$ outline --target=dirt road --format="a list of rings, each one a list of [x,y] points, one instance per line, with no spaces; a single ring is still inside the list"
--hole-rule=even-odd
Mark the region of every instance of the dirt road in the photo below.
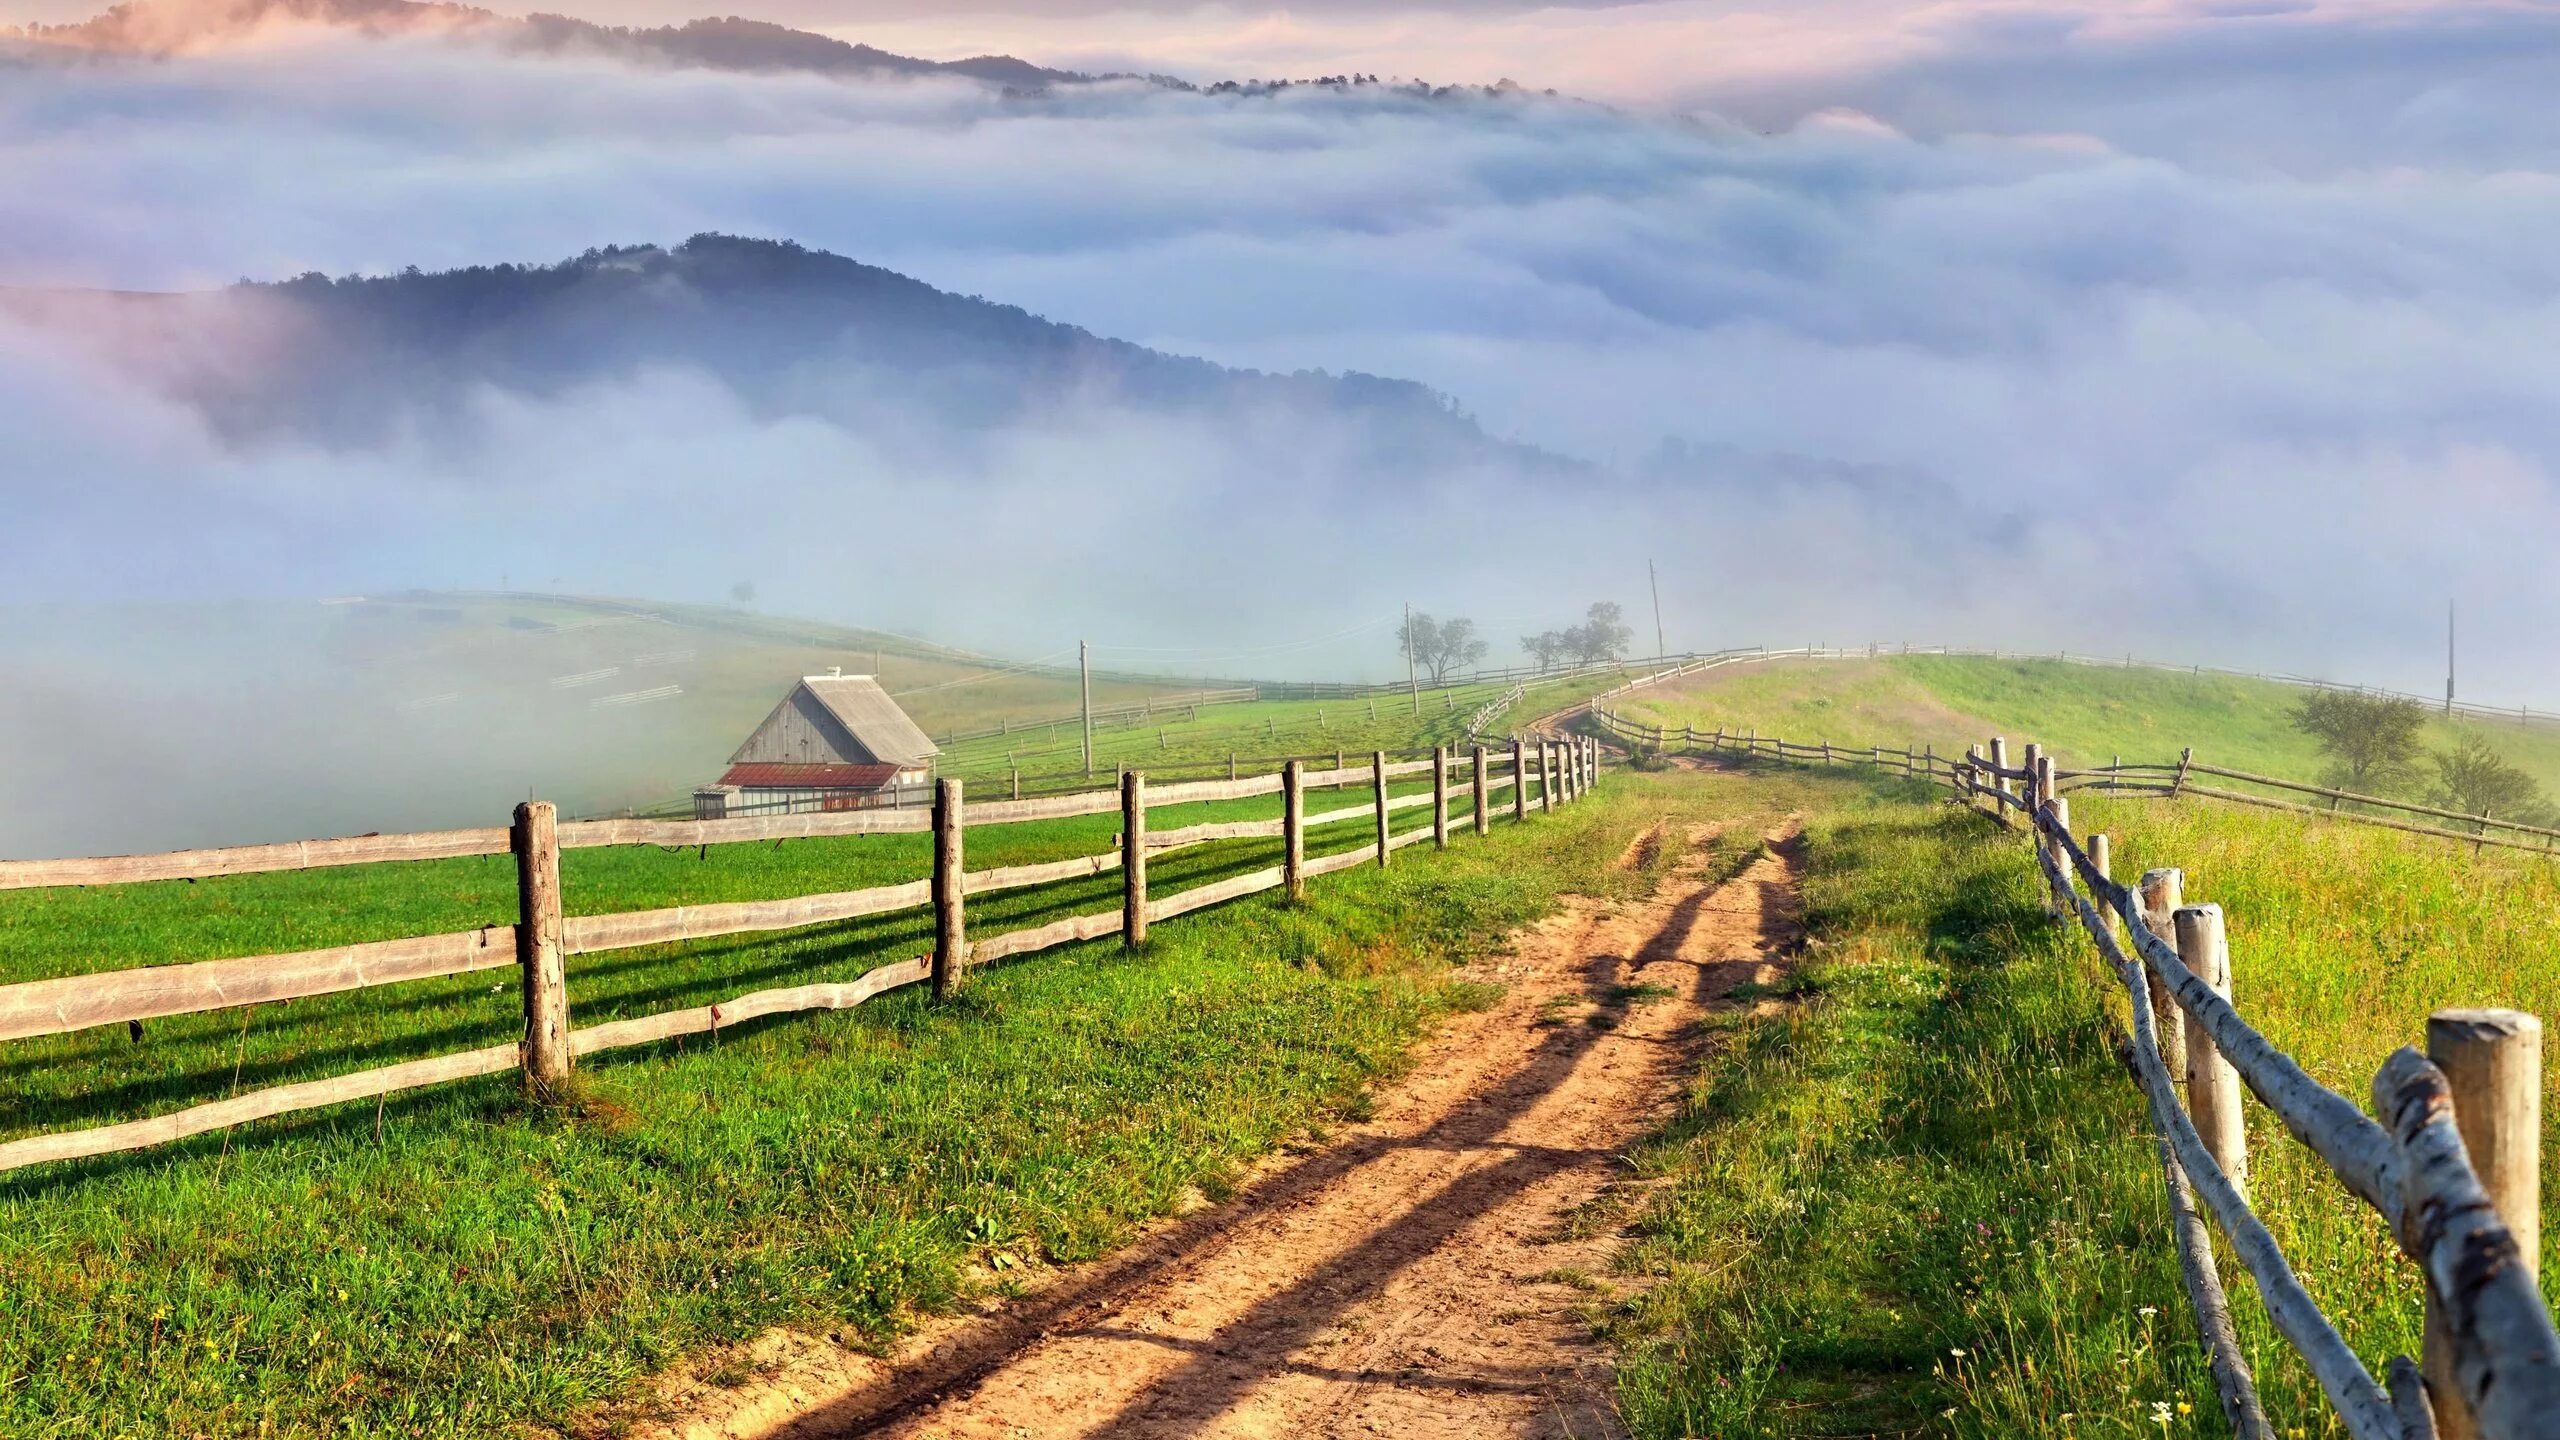
[[[1444,1026],[1411,1074],[1380,1092],[1372,1119],[1342,1131],[1326,1148],[1270,1168],[1234,1199],[1165,1229],[1130,1252],[1033,1297],[956,1326],[889,1363],[826,1376],[779,1355],[780,1377],[761,1388],[697,1394],[668,1433],[684,1436],[885,1437],[1591,1437],[1618,1434],[1605,1356],[1582,1311],[1606,1285],[1626,1205],[1607,1205],[1624,1149],[1671,1115],[1704,1012],[1739,983],[1770,980],[1796,929],[1791,847],[1783,842],[1732,882],[1711,889],[1691,868],[1675,872],[1650,899],[1615,909],[1583,901],[1520,936],[1516,954],[1483,963],[1474,976],[1506,987],[1497,1004]]]

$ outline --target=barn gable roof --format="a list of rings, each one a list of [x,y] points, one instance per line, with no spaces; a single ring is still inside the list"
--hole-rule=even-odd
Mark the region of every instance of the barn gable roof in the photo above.
[[[871,676],[824,675],[804,677],[732,757],[732,764],[780,760],[864,764],[921,765],[940,750]],[[772,754],[760,743],[795,707],[822,733],[824,746],[833,753]],[[823,735],[830,730],[840,730],[842,735]]]

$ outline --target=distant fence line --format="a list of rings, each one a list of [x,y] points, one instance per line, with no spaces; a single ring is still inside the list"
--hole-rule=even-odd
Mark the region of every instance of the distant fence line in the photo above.
[[[1489,832],[1496,793],[1508,789],[1513,820],[1575,800],[1598,778],[1600,747],[1592,737],[1529,740],[1400,762],[1374,750],[1365,763],[1312,771],[1305,757],[1289,757],[1278,774],[1157,785],[1132,770],[1114,788],[1037,798],[968,803],[957,780],[940,781],[930,810],[873,810],[701,821],[613,820],[561,822],[549,801],[520,804],[509,827],[312,841],[128,857],[0,862],[0,889],[177,880],[419,859],[512,854],[516,861],[519,918],[511,925],[291,953],[93,973],[0,986],[0,1042],[515,966],[527,1021],[524,1040],[259,1091],[139,1120],[0,1142],[0,1170],[150,1147],[256,1119],[518,1068],[538,1093],[562,1080],[578,1056],[695,1034],[774,1014],[849,1008],[891,989],[930,980],[938,997],[957,990],[968,967],[1117,933],[1134,949],[1153,922],[1276,888],[1301,896],[1309,879],[1372,861],[1384,867],[1396,850],[1425,841],[1449,845],[1453,768],[1462,767],[1476,834]],[[930,954],[880,967],[852,981],[757,991],[712,1005],[571,1029],[566,956],[727,935],[778,931],[930,907],[937,937]],[[559,864],[563,849],[628,844],[687,846],[899,832],[933,835],[933,867],[926,878],[865,890],[602,915],[564,915]],[[963,865],[966,829],[1118,812],[1122,831],[1110,851],[1043,863],[968,872]],[[966,936],[966,897],[1089,878],[1116,869],[1123,875],[1120,909],[971,940]],[[1165,895],[1148,894],[1147,860],[1189,846],[1252,837],[1282,841],[1280,865]],[[1281,795],[1281,819],[1208,823],[1150,833],[1146,815],[1156,807]],[[1311,860],[1304,852],[1309,830],[1365,819],[1376,827],[1369,843]],[[1374,787],[1367,803],[1306,814],[1308,790],[1357,783]],[[1390,828],[1394,813],[1429,805],[1430,824],[1399,833]],[[1393,796],[1392,779],[1429,774],[1429,792]]]
[[[2219,905],[2188,903],[2184,871],[2155,868],[2129,888],[2112,880],[2109,836],[2074,837],[2064,779],[2127,771],[2065,772],[2034,744],[2014,768],[2002,737],[1961,757],[1753,736],[1737,740],[1684,727],[1675,742],[1685,749],[1892,769],[1947,787],[1960,804],[2012,828],[2012,810],[2026,818],[2054,921],[2076,918],[2123,985],[2133,1023],[2120,1048],[2149,1108],[2184,1283],[2227,1422],[2243,1440],[2273,1436],[2234,1329],[2197,1195],[2253,1278],[2270,1317],[2356,1440],[2543,1440],[2560,1435],[2560,1340],[2539,1289],[2541,1028],[2537,1017],[2506,1009],[2436,1011],[2426,1023],[2427,1054],[2405,1046],[2383,1063],[2370,1088],[2379,1123],[2352,1100],[2324,1087],[2244,1020],[2235,1006],[2226,925]],[[2421,1364],[2395,1357],[2378,1383],[2313,1300],[2248,1201],[2244,1088],[2385,1221],[2397,1245],[2420,1268],[2427,1306]],[[1594,709],[1601,727],[1629,742],[1669,746],[1672,733]],[[2189,757],[2156,793],[2175,794],[2197,768]],[[2230,771],[2251,783],[2290,784]]]
[[[2167,798],[2197,797],[2443,839],[2478,848],[2497,847],[2560,859],[2560,828],[2275,777],[2204,763],[2190,746],[2175,761],[2125,762],[2056,771],[2064,793],[2084,789]],[[1792,760],[1858,762],[1936,779],[1949,778],[1961,761],[1924,749],[1808,742],[1685,725],[1676,729],[1595,710],[1612,735],[1642,745],[1699,747]],[[2199,776],[2328,801],[2325,806],[2290,802],[2271,796],[2201,784]],[[2454,822],[2460,830],[2392,818],[2393,813]]]
[[[1515,682],[1512,686],[1473,712],[1466,723],[1466,734],[1470,741],[1475,740],[1497,719],[1525,695],[1525,682]]]

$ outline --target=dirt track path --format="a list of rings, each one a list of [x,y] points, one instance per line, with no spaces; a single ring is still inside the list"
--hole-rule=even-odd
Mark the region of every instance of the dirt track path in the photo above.
[[[1442,1028],[1409,1076],[1380,1092],[1374,1115],[1321,1150],[1269,1170],[1230,1203],[1201,1212],[1073,1281],[959,1327],[866,1379],[802,1388],[791,1404],[749,1403],[668,1427],[685,1436],[1068,1437],[1592,1437],[1619,1434],[1604,1354],[1579,1312],[1618,1244],[1614,1223],[1574,1223],[1620,1176],[1619,1155],[1672,1113],[1705,1010],[1741,982],[1771,980],[1796,930],[1792,849],[1785,845],[1715,889],[1684,869],[1647,900],[1615,910],[1582,900],[1518,937],[1517,951],[1472,972],[1506,987],[1501,1001]]]

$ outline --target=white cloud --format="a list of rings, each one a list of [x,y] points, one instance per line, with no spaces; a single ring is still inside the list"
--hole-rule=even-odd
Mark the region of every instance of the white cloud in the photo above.
[[[1681,3],[1478,15],[1454,33],[1422,14],[1158,24],[1166,44],[1226,45],[1261,69],[1421,69],[1444,80],[1501,73],[1730,106],[1747,122],[1557,102],[1427,103],[1376,94],[1240,100],[1115,87],[1012,102],[973,86],[650,72],[425,44],[289,43],[167,66],[19,72],[0,93],[0,281],[170,286],[295,272],[537,259],[708,229],[789,237],[1112,334],[1241,364],[1371,369],[1451,391],[1490,428],[1642,476],[1556,505],[1594,521],[1553,531],[1537,583],[1495,579],[1507,533],[1453,500],[1437,553],[1384,568],[1358,538],[1359,500],[1399,481],[1271,462],[1249,425],[1178,432],[1123,414],[1041,428],[941,477],[879,473],[858,437],[805,421],[754,421],[681,375],[549,407],[491,396],[481,490],[533,489],[561,525],[610,509],[616,546],[679,533],[746,555],[801,532],[723,511],[705,473],[814,477],[807,502],[831,519],[875,504],[1032,548],[1100,546],[1121,518],[1218,568],[1220,611],[1094,570],[1028,568],[1018,588],[1056,587],[1130,637],[1190,642],[1304,595],[1309,557],[1343,558],[1352,616],[1430,586],[1432,604],[1494,616],[1568,609],[1657,556],[1690,641],[1867,635],[2139,648],[2331,668],[2414,684],[2427,671],[2444,590],[2478,597],[2481,665],[2544,697],[2560,691],[2539,640],[2560,617],[2545,562],[2560,464],[2560,179],[2547,163],[2549,112],[2521,86],[2551,55],[2548,17],[2513,7],[2318,6],[2290,12],[1844,4],[1785,14]],[[283,584],[463,581],[482,502],[428,455],[228,454],[127,393],[0,370],[0,409],[93,418],[44,433],[57,474],[149,475],[244,556],[331,554],[275,566]],[[1007,612],[894,567],[856,594],[816,556],[766,594],[857,614],[894,592],[909,618],[991,641]],[[55,509],[65,556],[111,545],[103,512]],[[2205,534],[2134,570],[2120,560],[2167,517]],[[1676,481],[1641,471],[1666,436],[1707,447]],[[596,540],[567,548],[601,583],[645,580]],[[0,544],[18,574],[77,578],[21,536]]]

